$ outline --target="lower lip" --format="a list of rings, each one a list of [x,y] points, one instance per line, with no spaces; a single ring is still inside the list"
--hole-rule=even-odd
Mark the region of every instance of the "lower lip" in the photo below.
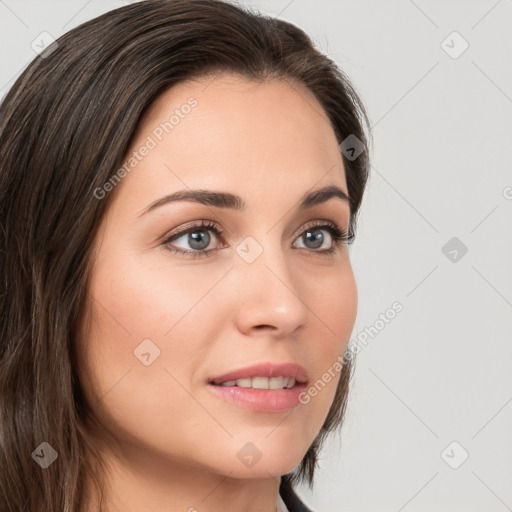
[[[208,387],[218,396],[239,406],[262,412],[282,412],[297,406],[300,402],[299,398],[301,393],[306,390],[306,384],[296,384],[292,388],[282,389],[264,389],[246,388],[235,386],[224,386],[208,384]]]

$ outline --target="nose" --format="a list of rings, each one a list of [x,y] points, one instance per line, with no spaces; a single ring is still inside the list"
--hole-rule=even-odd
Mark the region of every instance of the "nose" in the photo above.
[[[286,256],[281,247],[271,249],[267,246],[258,257],[250,263],[242,258],[238,259],[231,274],[232,283],[239,291],[236,295],[239,300],[235,310],[235,318],[238,329],[244,334],[248,335],[261,334],[266,336],[270,333],[275,337],[284,337],[292,334],[304,326],[307,318],[308,308],[301,294],[300,278],[291,267],[291,262],[286,260]]]

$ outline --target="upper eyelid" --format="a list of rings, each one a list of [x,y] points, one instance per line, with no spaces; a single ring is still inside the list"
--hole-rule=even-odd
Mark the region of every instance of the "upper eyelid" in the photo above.
[[[204,220],[199,220],[197,221],[191,221],[191,223],[186,223],[185,226],[180,229],[172,230],[163,237],[164,242],[170,239],[178,238],[194,230],[212,230],[217,231],[219,235],[226,235],[227,230],[219,226],[219,225],[216,221]],[[346,230],[343,226],[336,222],[328,219],[317,219],[304,223],[301,227],[294,231],[293,236],[300,236],[304,231],[310,227],[321,227],[325,225],[330,226],[341,231]]]
[[[330,226],[340,231],[344,230],[343,226],[339,225],[339,223],[325,219],[320,219],[311,221],[304,224],[297,230],[293,234],[297,236],[301,234],[310,227],[319,227]]]

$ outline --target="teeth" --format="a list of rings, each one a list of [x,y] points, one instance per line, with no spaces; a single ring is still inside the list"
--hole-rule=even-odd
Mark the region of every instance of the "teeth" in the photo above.
[[[275,378],[269,378],[268,381],[268,388],[271,389],[281,389],[286,386],[283,385],[284,381],[284,377],[279,377]]]
[[[245,378],[241,379],[235,380],[235,385],[239,387],[252,387],[252,379],[250,378]]]
[[[219,384],[222,386],[226,386],[224,387],[230,386],[234,386],[236,381],[234,380],[230,381],[227,381],[223,383]]]
[[[290,388],[294,386],[296,382],[294,378],[291,378],[279,376],[270,378],[264,377],[244,378],[236,380],[227,381],[219,385],[222,386],[234,386],[258,389],[277,389]]]

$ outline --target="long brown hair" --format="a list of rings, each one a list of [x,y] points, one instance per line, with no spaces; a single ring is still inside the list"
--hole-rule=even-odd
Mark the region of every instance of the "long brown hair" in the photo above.
[[[219,0],[147,0],[110,11],[67,32],[23,71],[0,105],[0,261],[2,272],[0,299],[0,504],[1,512],[40,511],[78,512],[83,504],[85,474],[96,475],[98,488],[102,485],[101,462],[98,457],[85,457],[94,445],[87,425],[91,415],[76,375],[75,332],[84,311],[93,240],[110,198],[99,201],[93,192],[104,185],[122,165],[136,128],[152,102],[164,91],[186,79],[232,71],[257,82],[273,77],[295,81],[311,90],[328,115],[339,144],[352,134],[366,148],[355,160],[343,154],[351,212],[349,239],[354,240],[356,220],[369,172],[369,123],[362,103],[346,75],[329,58],[315,49],[309,37],[295,25]],[[345,359],[333,404],[318,435],[296,470],[284,476],[287,486],[306,480],[311,488],[318,454],[326,434],[342,426],[354,361]],[[58,459],[47,467],[35,462],[54,456]]]

